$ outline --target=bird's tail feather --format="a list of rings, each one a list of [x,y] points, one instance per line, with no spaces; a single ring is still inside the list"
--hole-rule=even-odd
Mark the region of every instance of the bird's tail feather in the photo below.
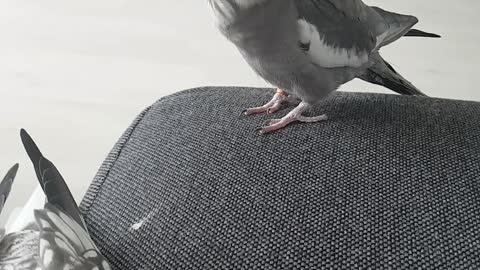
[[[423,31],[416,29],[411,29],[411,30],[407,32],[404,36],[419,37],[439,38],[441,37],[440,35],[433,33],[431,33]]]
[[[63,178],[53,163],[44,157],[33,140],[26,131],[22,129],[20,133],[23,144],[32,162],[42,188],[49,203],[61,210],[72,218],[87,231],[86,226],[81,216],[77,205],[70,191]]]
[[[427,96],[417,88],[411,83],[403,77],[386,61],[378,54],[373,55],[375,62],[364,74],[358,77],[365,81],[375,84],[383,86],[393,91],[403,95],[408,95]]]

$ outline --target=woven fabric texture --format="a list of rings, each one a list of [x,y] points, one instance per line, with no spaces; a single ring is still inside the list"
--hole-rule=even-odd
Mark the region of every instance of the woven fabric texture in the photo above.
[[[163,98],[142,113],[120,139],[100,169],[81,205],[81,210],[93,238],[115,269],[480,269],[480,103],[406,96],[336,92],[316,107],[312,114],[327,113],[328,121],[312,124],[294,124],[271,135],[261,135],[254,130],[267,119],[286,115],[286,108],[272,115],[242,116],[242,109],[266,103],[275,92],[271,89],[217,87],[192,89]]]

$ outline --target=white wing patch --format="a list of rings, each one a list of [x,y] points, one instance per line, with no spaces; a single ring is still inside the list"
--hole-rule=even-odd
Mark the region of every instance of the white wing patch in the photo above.
[[[298,28],[300,36],[300,42],[310,44],[308,52],[313,62],[322,67],[327,68],[350,67],[359,67],[368,62],[369,60],[369,53],[365,52],[358,52],[354,48],[348,49],[336,47],[329,45],[325,42],[325,38],[321,36],[315,26],[303,19],[299,19],[298,22]]]

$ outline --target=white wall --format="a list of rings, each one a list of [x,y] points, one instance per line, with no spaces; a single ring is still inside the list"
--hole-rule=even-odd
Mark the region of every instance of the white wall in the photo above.
[[[6,210],[23,203],[36,185],[33,170],[20,143],[18,129],[25,127],[36,140],[46,156],[55,162],[67,180],[78,202],[102,161],[119,136],[141,110],[162,96],[187,88],[205,85],[234,85],[267,86],[246,65],[234,48],[219,35],[213,25],[206,1],[198,0],[176,0],[172,1],[152,0],[0,0],[0,174],[4,174],[13,162],[21,162],[21,168]],[[384,49],[383,54],[402,74],[430,96],[480,101],[480,92],[476,87],[476,77],[480,75],[476,64],[480,61],[480,34],[477,14],[480,9],[480,0],[421,0],[384,1],[378,0],[368,2],[396,12],[414,14],[420,18],[419,28],[444,35],[440,40],[406,38]],[[357,81],[342,86],[342,90],[388,92],[381,88]]]

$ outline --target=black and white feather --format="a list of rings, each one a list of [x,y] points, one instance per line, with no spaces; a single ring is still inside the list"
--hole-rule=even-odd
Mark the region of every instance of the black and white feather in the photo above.
[[[0,269],[36,269],[51,270],[56,269],[101,270],[107,270],[111,269],[106,259],[100,252],[91,238],[76,203],[63,178],[53,163],[44,157],[32,139],[25,130],[21,130],[21,138],[25,148],[33,164],[40,185],[44,192],[46,200],[42,208],[34,210],[34,219],[30,225],[22,230],[8,233],[0,243]]]

